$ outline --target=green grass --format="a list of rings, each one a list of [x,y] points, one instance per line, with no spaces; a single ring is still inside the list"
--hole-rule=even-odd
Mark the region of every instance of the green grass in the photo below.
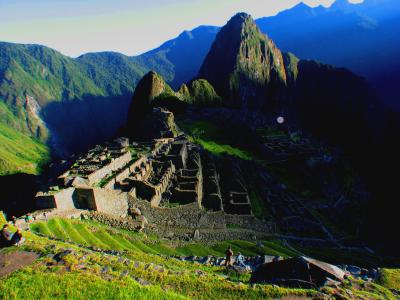
[[[385,287],[389,289],[394,289],[400,291],[400,269],[382,269],[381,274],[379,281],[380,284]]]
[[[22,249],[43,254],[36,263],[13,273],[0,281],[0,299],[137,299],[178,299],[182,298],[199,299],[261,299],[280,298],[284,296],[312,296],[319,293],[311,290],[289,289],[266,285],[249,286],[249,275],[239,275],[227,272],[223,267],[206,266],[182,261],[169,257],[161,256],[136,250],[129,251],[118,256],[112,256],[90,251],[72,244],[37,236],[34,232],[44,227],[32,224],[32,232],[23,233],[27,240]],[[119,241],[126,231],[108,227],[94,222],[81,222],[66,220],[57,220],[49,223],[49,231],[60,232],[60,226],[65,233],[77,237],[71,228],[77,229],[76,224],[83,226],[86,230],[96,234],[104,230],[113,230],[112,238]],[[154,245],[153,250],[166,247],[152,237],[146,238],[141,235],[132,233],[132,237],[137,239],[136,242],[142,242],[148,246],[151,241]],[[69,248],[74,252],[63,258],[64,264],[54,265],[52,255]],[[139,285],[133,278],[148,282],[148,286]],[[111,245],[116,242],[108,239],[103,239]],[[245,247],[239,241],[236,246]],[[102,271],[106,267],[110,269],[106,272]]]
[[[249,189],[249,194],[251,205],[252,211],[255,217],[260,218],[267,218],[271,216],[271,214],[264,200],[260,195],[256,187],[254,186],[250,186]]]
[[[0,98],[0,175],[5,175],[19,173],[38,174],[41,170],[41,166],[49,161],[49,150],[47,146],[35,139],[13,128],[15,122],[18,122],[2,100]]]
[[[41,268],[28,268],[7,279],[0,283],[0,298],[5,299],[132,299],[133,295],[135,299],[185,299],[185,297],[176,294],[172,292],[167,292],[156,286],[146,287],[141,286],[131,278],[104,280],[100,277],[89,273],[82,274],[76,273],[68,273],[58,274],[54,272],[50,273]]]
[[[256,159],[256,155],[251,152],[250,149],[245,149],[236,145],[233,137],[228,134],[225,129],[218,126],[209,121],[197,121],[181,120],[177,120],[178,126],[187,133],[194,142],[202,146],[206,150],[218,156],[225,155],[229,155],[237,157],[241,159],[248,160]]]
[[[32,232],[60,239],[66,241],[71,241],[77,244],[88,246],[92,246],[107,250],[131,251],[151,254],[174,255],[191,255],[202,256],[213,255],[223,257],[227,248],[230,246],[236,253],[240,252],[245,255],[251,256],[268,254],[287,257],[296,255],[296,253],[280,245],[279,241],[262,241],[264,247],[259,247],[255,242],[241,241],[238,240],[219,242],[212,245],[198,244],[189,244],[175,248],[165,242],[160,241],[157,237],[150,236],[145,238],[140,234],[116,228],[111,229],[103,224],[91,221],[84,221],[60,219],[52,219],[47,222],[38,222],[31,225]]]
[[[240,252],[244,255],[249,256],[254,256],[267,254],[267,255],[288,257],[292,256],[296,256],[298,253],[283,247],[278,241],[260,241],[265,247],[259,247],[256,243],[247,241],[235,240],[231,241],[226,241],[220,242],[210,246],[201,244],[191,244],[187,245],[177,248],[176,251],[185,255],[193,255],[202,256],[213,255],[221,257],[225,256],[225,252],[228,247],[231,247],[235,254],[236,253]]]
[[[261,137],[262,141],[266,142],[268,138],[282,138],[287,136],[287,134],[283,131],[279,129],[272,127],[266,127],[262,128],[257,128],[256,130],[257,134]]]
[[[385,286],[372,283],[365,283],[350,278],[338,289],[324,288],[320,291],[282,288],[271,285],[249,285],[250,274],[239,275],[222,267],[209,266],[181,261],[171,257],[156,255],[139,248],[143,244],[154,252],[165,253],[172,250],[153,236],[146,237],[142,235],[91,221],[82,221],[57,219],[46,223],[36,223],[31,225],[32,232],[25,232],[26,242],[22,248],[42,254],[36,263],[11,274],[0,281],[0,299],[173,299],[271,299],[287,297],[303,297],[329,299],[339,295],[345,300],[349,291],[359,299],[396,299]],[[73,244],[48,239],[34,234],[39,231],[63,236],[67,235],[69,239],[80,239],[84,236],[87,243],[101,240],[104,246],[123,247],[132,247],[129,251],[117,256],[107,255],[87,250]],[[229,244],[235,252],[240,251],[247,255],[254,255],[262,250],[252,242],[240,241],[230,241],[211,246],[196,244],[180,249],[181,254],[186,249],[187,255],[204,251],[214,251],[215,255],[223,254]],[[294,254],[275,241],[262,241],[268,251],[275,251],[281,255]],[[74,252],[63,257],[64,263],[55,265],[52,255],[69,248]],[[384,279],[389,288],[397,286],[392,284],[397,279],[398,273],[393,273],[390,280]],[[148,286],[143,286],[134,279],[148,282]]]
[[[3,212],[1,210],[0,212],[0,226],[2,226],[6,223],[7,223],[6,219]]]
[[[241,159],[246,160],[251,160],[252,158],[251,154],[248,152],[231,146],[226,144],[220,144],[216,142],[212,141],[208,141],[200,138],[195,138],[194,141],[199,144],[206,150],[218,156],[226,154],[227,155],[235,156]]]

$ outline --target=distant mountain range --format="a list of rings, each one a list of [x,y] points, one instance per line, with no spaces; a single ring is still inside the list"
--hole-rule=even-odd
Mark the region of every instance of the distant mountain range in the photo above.
[[[263,18],[256,21],[258,25],[264,33],[268,34],[283,51],[289,51],[304,59],[313,59],[340,67],[345,67],[362,76],[366,77],[378,90],[383,101],[390,106],[400,108],[400,93],[395,82],[400,79],[400,3],[395,0],[366,0],[360,4],[351,4],[345,0],[337,0],[330,8],[321,7],[311,8],[304,4],[300,4],[273,17]]]
[[[0,43],[0,104],[1,125],[11,130],[17,135],[22,134],[31,148],[35,148],[38,143],[48,143],[54,153],[61,155],[84,150],[89,146],[111,137],[125,121],[132,93],[139,79],[150,70],[156,71],[176,90],[181,84],[195,78],[219,31],[219,27],[201,26],[191,31],[185,31],[175,39],[168,41],[156,49],[135,57],[129,57],[115,52],[89,53],[73,59],[44,46]],[[368,78],[379,90],[385,101],[395,106],[399,91],[394,83],[399,77],[400,64],[397,53],[400,53],[399,6],[395,0],[365,0],[363,4],[354,5],[342,0],[338,0],[329,8],[320,7],[311,8],[303,4],[296,6],[273,17],[263,18],[256,21],[262,32],[268,34],[280,49],[292,52],[301,58],[313,58],[324,62],[347,67],[355,72]],[[36,161],[23,161],[30,168],[20,168],[20,158],[31,156],[21,146],[16,153],[19,160],[12,162],[7,149],[12,146],[14,140],[1,131],[0,136],[2,142],[0,148],[0,164],[4,166],[2,173],[26,171],[34,173]]]
[[[156,102],[156,106],[168,96],[176,97],[178,101],[199,106],[210,106],[210,104],[247,111],[251,110],[261,112],[275,120],[279,116],[284,116],[293,128],[297,128],[313,134],[324,140],[356,152],[370,142],[379,126],[378,118],[382,114],[382,109],[373,90],[366,80],[345,69],[339,68],[309,60],[301,60],[292,54],[283,52],[267,36],[262,33],[250,15],[240,12],[232,18],[218,33],[201,67],[196,80],[189,84],[189,90],[184,84],[176,94],[160,76],[151,71],[140,81],[133,97],[129,120],[131,131],[138,127],[142,116],[151,111],[150,107]],[[185,96],[193,90],[192,85],[199,80],[204,80],[203,88],[201,94],[218,94],[223,101],[211,100],[206,103],[200,98]],[[140,129],[141,134],[146,129]]]
[[[204,105],[191,97],[192,103],[187,101],[184,85],[175,93],[158,73],[152,72],[146,74],[138,84],[132,100],[126,133],[135,138],[140,134],[140,140],[154,139],[153,128],[157,130],[157,137],[176,135],[172,114],[166,112],[162,113],[158,107],[169,108],[174,97],[179,99],[174,103],[191,105],[190,109],[186,109],[178,113],[181,120],[185,118],[212,118],[211,113],[222,124],[234,124],[247,129],[247,135],[256,130],[259,117],[273,128],[280,128],[276,121],[278,116],[284,116],[285,121],[281,128],[295,134],[301,132],[324,146],[320,149],[324,156],[330,156],[335,152],[351,167],[338,176],[348,178],[347,185],[355,179],[350,169],[360,176],[361,193],[356,192],[345,211],[353,221],[355,215],[362,215],[364,234],[371,240],[388,242],[387,236],[378,233],[387,232],[394,226],[388,225],[396,212],[392,210],[393,198],[397,191],[396,178],[388,169],[396,170],[399,165],[398,150],[399,152],[398,133],[400,122],[386,111],[369,83],[363,78],[344,68],[338,68],[311,60],[298,59],[295,55],[281,51],[274,42],[263,34],[250,16],[244,13],[239,13],[233,17],[218,33],[200,68],[198,76],[192,83],[202,79],[203,85],[199,94],[220,95],[223,101],[210,101]],[[319,169],[322,174],[330,174],[336,167],[330,164]],[[304,165],[293,162],[296,168],[303,169]],[[350,195],[345,192],[344,198],[349,199]],[[235,129],[239,140],[240,130]],[[250,115],[245,120],[242,115]],[[308,158],[306,164],[312,163]]]

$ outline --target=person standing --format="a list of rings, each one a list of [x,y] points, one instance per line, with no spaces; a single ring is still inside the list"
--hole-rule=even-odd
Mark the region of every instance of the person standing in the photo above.
[[[245,268],[247,267],[245,263],[245,257],[239,252],[236,259],[236,262],[238,266]]]
[[[9,225],[7,224],[5,224],[0,231],[0,246],[8,246],[12,237],[12,234],[9,229]]]
[[[142,214],[139,216],[139,220],[141,223],[139,230],[139,232],[142,232],[147,224],[148,224],[147,218],[143,215]]]
[[[233,251],[230,246],[226,251],[226,267],[231,266],[232,266],[232,261]]]

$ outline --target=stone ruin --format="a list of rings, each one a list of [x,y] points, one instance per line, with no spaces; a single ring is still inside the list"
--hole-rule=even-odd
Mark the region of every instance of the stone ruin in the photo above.
[[[52,208],[63,210],[83,209],[97,211],[123,217],[128,215],[129,204],[132,199],[148,201],[153,208],[160,207],[173,207],[195,204],[196,209],[202,209],[236,215],[252,216],[249,194],[239,166],[229,159],[221,161],[217,160],[211,155],[183,137],[176,138],[162,138],[145,143],[134,143],[130,144],[128,139],[120,138],[103,146],[97,146],[86,154],[78,158],[69,169],[57,178],[58,185],[49,187],[46,191],[37,193],[37,207],[41,209]]]
[[[224,210],[229,214],[250,215],[252,214],[251,210],[251,206],[249,193],[247,189],[247,185],[243,175],[244,174],[240,164],[231,159],[220,160],[219,162],[221,173],[221,187],[223,203]]]

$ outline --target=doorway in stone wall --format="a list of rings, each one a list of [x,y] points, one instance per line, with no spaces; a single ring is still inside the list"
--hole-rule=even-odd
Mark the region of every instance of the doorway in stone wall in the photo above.
[[[74,203],[75,207],[79,209],[90,210],[94,210],[96,209],[94,201],[94,197],[93,190],[91,189],[77,189],[74,194]]]

